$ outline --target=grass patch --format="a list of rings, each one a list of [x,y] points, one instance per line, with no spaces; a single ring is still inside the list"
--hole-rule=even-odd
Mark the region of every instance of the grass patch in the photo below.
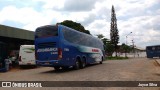
[[[109,56],[105,58],[107,59],[105,60],[125,60],[129,58],[127,57],[115,57]]]

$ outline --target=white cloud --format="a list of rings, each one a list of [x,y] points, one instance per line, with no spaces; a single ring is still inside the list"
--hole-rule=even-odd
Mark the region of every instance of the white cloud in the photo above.
[[[1,12],[0,13],[0,17],[4,17],[2,18],[0,18],[0,23],[2,23],[7,20],[13,21],[15,22],[24,24],[25,26],[19,28],[21,28],[34,31],[36,27],[43,25],[49,24],[53,24],[52,23],[55,24],[54,22],[60,21],[61,20],[65,18],[60,18],[64,16],[59,13],[51,10],[47,10],[40,13],[41,12],[38,12],[32,8],[28,7],[20,8],[21,9],[14,7],[16,6],[8,6],[4,8],[3,8]],[[52,20],[56,20],[54,21]]]
[[[160,1],[156,0],[128,0],[125,2],[123,2],[119,0],[115,1],[115,8],[116,6],[118,10],[117,13],[118,16],[130,16],[128,15],[133,16],[144,14],[144,13],[146,10],[148,8],[157,3],[160,3]]]
[[[2,18],[0,18],[0,21],[1,23],[5,21],[6,20],[11,20],[16,22],[20,22],[21,23],[26,24],[32,21],[33,20],[38,20],[38,19],[40,16],[40,14],[31,8],[23,8],[19,9],[14,6],[8,6],[4,8],[3,8],[1,12],[0,13],[0,17],[4,17]]]
[[[136,44],[140,46],[144,46],[150,44],[156,44],[158,39],[160,39],[160,23],[159,19],[160,19],[160,8],[157,4],[159,3],[160,5],[160,0],[127,0],[123,1],[119,0],[101,0],[99,1],[95,0],[91,0],[93,4],[89,3],[90,0],[83,0],[79,1],[82,3],[77,3],[77,1],[73,0],[31,0],[30,3],[34,4],[30,6],[25,5],[25,6],[18,7],[15,5],[8,5],[4,7],[0,10],[0,23],[2,24],[6,21],[11,21],[19,23],[23,24],[21,25],[23,26],[17,28],[21,28],[26,29],[34,31],[38,26],[49,24],[54,24],[58,22],[61,22],[65,20],[72,20],[83,24],[87,30],[89,30],[94,35],[98,34],[102,34],[108,38],[110,38],[110,26],[111,10],[111,6],[113,5],[115,6],[115,10],[117,17],[118,28],[120,37],[120,41],[121,43],[125,42],[125,37],[128,33],[133,32],[128,39],[129,43],[133,39],[135,40]],[[43,5],[39,8],[34,6],[35,2],[36,4],[37,5]],[[25,1],[21,1],[20,5],[22,2],[26,3]],[[41,4],[37,4],[37,3],[41,2]],[[67,4],[67,1],[71,1],[69,2]],[[12,26],[12,24],[7,25]],[[156,8],[154,5],[157,5]],[[9,2],[13,2],[12,0]],[[71,6],[66,6],[69,5]]]
[[[64,4],[65,0],[31,0],[34,2],[43,2],[44,4],[42,7],[45,9],[60,9],[64,7]]]
[[[109,38],[110,32],[110,28],[109,30],[110,26],[110,23],[109,23],[104,20],[95,20],[95,21],[91,23],[88,27],[85,28],[88,30],[90,30],[91,34],[95,36],[95,35],[99,34],[103,34],[105,37]]]
[[[134,40],[138,46],[144,46],[142,47],[146,46],[146,43],[150,42],[154,42],[151,44],[156,44],[160,38],[160,32],[159,30],[155,30],[154,27],[158,25],[156,24],[160,24],[156,22],[154,22],[154,20],[158,20],[160,17],[159,15],[155,16],[142,16],[136,17],[129,19],[126,21],[118,21],[119,29],[121,38],[120,38],[122,43],[123,41],[124,43],[125,37],[128,33],[132,32],[132,33],[129,37],[128,41],[130,42],[129,45],[130,43],[131,45],[131,40]]]

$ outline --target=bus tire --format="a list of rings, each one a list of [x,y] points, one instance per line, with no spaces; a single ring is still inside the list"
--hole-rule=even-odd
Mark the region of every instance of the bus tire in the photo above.
[[[70,68],[68,67],[62,67],[63,70],[68,70]]]
[[[60,70],[60,67],[55,67],[53,68],[57,71]]]
[[[80,68],[85,68],[86,66],[86,58],[84,56],[83,59],[80,64]]]
[[[80,69],[80,61],[77,59],[75,63],[74,69],[76,70]]]
[[[100,64],[103,64],[103,58],[102,56],[102,61],[100,61]]]

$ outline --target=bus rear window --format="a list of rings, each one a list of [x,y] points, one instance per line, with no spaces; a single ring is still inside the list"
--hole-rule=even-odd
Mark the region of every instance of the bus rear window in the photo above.
[[[58,30],[57,26],[45,26],[37,28],[35,32],[35,36],[36,38],[47,37],[58,36]]]

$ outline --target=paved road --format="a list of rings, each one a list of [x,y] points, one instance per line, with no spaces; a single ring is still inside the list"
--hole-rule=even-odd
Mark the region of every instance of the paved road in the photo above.
[[[53,68],[49,67],[43,67],[31,69],[18,69],[12,70],[8,72],[4,73],[0,73],[0,80],[3,81],[27,81],[158,81],[156,80],[160,81],[160,68],[155,62],[155,60],[151,60],[144,58],[133,58],[135,59],[123,60],[112,60],[106,61],[102,64],[93,65],[89,66],[84,69],[76,70],[72,70],[62,71],[64,70],[59,71],[55,71]],[[137,89],[142,90],[145,88],[134,88]],[[160,90],[160,88],[152,88],[153,89]],[[95,88],[98,89],[108,89],[106,88]],[[108,88],[111,89],[117,90],[117,88]],[[68,90],[73,89],[71,88],[67,88],[67,89]],[[86,88],[89,89],[96,89],[94,88]],[[118,88],[123,90],[125,90],[122,88]],[[130,88],[126,88],[124,89],[128,89]],[[77,89],[78,88],[73,88],[75,89]],[[62,88],[65,89],[66,89],[66,88]],[[151,88],[150,89],[147,90],[150,90]]]

